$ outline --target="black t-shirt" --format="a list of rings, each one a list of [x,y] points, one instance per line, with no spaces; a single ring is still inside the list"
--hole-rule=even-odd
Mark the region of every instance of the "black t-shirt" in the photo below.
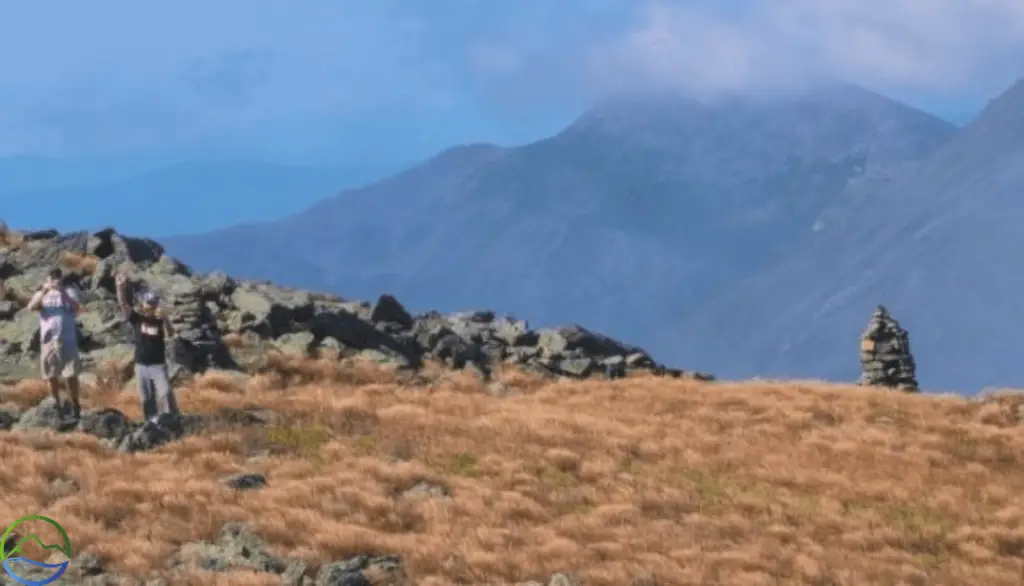
[[[128,321],[134,326],[135,362],[142,365],[160,365],[165,363],[165,334],[163,317],[142,313],[132,310],[128,317]]]

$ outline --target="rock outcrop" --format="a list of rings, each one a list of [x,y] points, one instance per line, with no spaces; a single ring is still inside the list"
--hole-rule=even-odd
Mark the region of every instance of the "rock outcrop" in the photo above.
[[[220,273],[199,275],[166,254],[161,246],[153,240],[124,236],[109,228],[96,232],[63,234],[50,230],[27,234],[5,231],[0,239],[0,381],[38,377],[38,319],[23,308],[52,265],[63,266],[69,282],[82,290],[86,312],[79,317],[80,345],[86,370],[106,360],[131,360],[130,330],[122,321],[117,307],[116,274],[126,274],[128,296],[149,289],[160,294],[179,334],[170,351],[172,372],[176,378],[211,369],[255,370],[268,351],[314,355],[328,346],[344,357],[358,356],[398,368],[415,369],[431,358],[456,369],[471,369],[486,378],[499,364],[513,364],[551,376],[619,378],[637,370],[676,377],[687,376],[708,380],[710,376],[659,365],[643,350],[574,325],[535,331],[524,321],[485,310],[444,315],[434,312],[414,316],[394,297],[385,293],[372,303],[280,287],[265,282],[237,280]]]
[[[916,366],[910,350],[908,334],[888,312],[884,306],[878,305],[861,340],[861,358],[862,372],[861,385],[881,386],[913,392],[920,390],[916,378]]]

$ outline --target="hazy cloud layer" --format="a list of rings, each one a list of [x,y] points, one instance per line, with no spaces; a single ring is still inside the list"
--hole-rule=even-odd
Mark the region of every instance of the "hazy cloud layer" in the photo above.
[[[826,79],[852,81],[892,91],[924,91],[966,95],[989,91],[993,83],[999,88],[1024,71],[1024,3],[1017,0],[773,0],[769,2],[748,1],[737,6],[738,14],[716,15],[698,5],[653,4],[643,8],[639,25],[608,47],[599,47],[592,57],[596,71],[605,82],[619,77],[623,71],[636,72],[631,77],[688,88],[713,90],[798,84]]]
[[[516,130],[578,108],[595,94],[627,88],[662,85],[699,92],[784,86],[835,78],[864,84],[878,90],[956,106],[979,101],[1009,84],[1024,69],[1024,2],[1013,0],[707,0],[649,3],[630,0],[520,0],[516,2],[314,0],[284,3],[267,0],[182,0],[172,3],[98,0],[91,2],[5,3],[0,8],[0,153],[27,150],[68,153],[119,148],[145,148],[214,140],[269,140],[264,134],[290,128],[289,143],[316,143],[316,135],[387,112],[396,128],[416,122],[424,134],[452,132],[435,140],[454,140],[484,119],[495,121],[497,135],[515,137]],[[438,128],[422,126],[435,119]]]

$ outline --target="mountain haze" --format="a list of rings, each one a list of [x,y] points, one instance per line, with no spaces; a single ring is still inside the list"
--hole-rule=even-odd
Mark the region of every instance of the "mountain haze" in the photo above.
[[[902,166],[928,154],[956,133],[953,125],[855,86],[841,86],[804,94],[766,98],[731,98],[708,102],[667,95],[621,97],[600,103],[554,137],[518,148],[473,145],[453,149],[389,179],[327,199],[294,217],[202,235],[165,240],[169,251],[194,266],[360,297],[391,290],[417,308],[459,309],[500,306],[539,325],[574,320],[643,345],[662,357],[674,352],[686,315],[748,276],[810,244],[815,221],[854,184],[884,183]],[[714,336],[714,328],[691,335]]]
[[[3,215],[6,221],[19,225],[31,225],[28,218],[39,218],[39,202],[47,202],[47,225],[37,227],[62,229],[101,228],[110,222],[111,216],[119,217],[135,231],[156,237],[212,229],[222,226],[231,217],[236,222],[272,219],[290,211],[297,211],[337,190],[339,185],[357,185],[384,174],[385,169],[287,165],[256,160],[217,158],[195,158],[168,161],[64,160],[39,157],[0,157],[0,201],[4,202]]]

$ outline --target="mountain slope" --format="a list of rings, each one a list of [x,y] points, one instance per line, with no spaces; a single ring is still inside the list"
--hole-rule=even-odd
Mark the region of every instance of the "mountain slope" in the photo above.
[[[721,368],[730,376],[758,375],[773,376],[799,375],[849,379],[857,375],[855,343],[875,303],[884,303],[909,331],[922,385],[970,392],[989,385],[1010,386],[1024,384],[1024,368],[1019,367],[1020,335],[1024,330],[1024,314],[1020,312],[1024,275],[1018,268],[1024,249],[1020,226],[1024,221],[1024,82],[1020,82],[988,105],[980,117],[911,171],[905,172],[884,188],[835,201],[820,218],[820,234],[813,247],[757,275],[691,314],[681,331],[700,332],[712,327],[720,334],[712,341],[684,334],[676,349],[707,368]]]
[[[851,181],[881,174],[929,152],[956,132],[953,126],[859,88],[844,86],[804,95],[755,100],[738,98],[707,103],[665,95],[616,99],[597,106],[556,137],[512,150],[480,145],[452,150],[391,179],[326,200],[301,214],[275,222],[203,236],[165,240],[169,251],[193,265],[361,297],[390,290],[419,308],[459,309],[498,305],[545,323],[580,321],[636,342],[661,339],[676,329],[686,313],[741,278],[805,245],[814,220]],[[248,248],[257,241],[274,252],[258,259]]]

